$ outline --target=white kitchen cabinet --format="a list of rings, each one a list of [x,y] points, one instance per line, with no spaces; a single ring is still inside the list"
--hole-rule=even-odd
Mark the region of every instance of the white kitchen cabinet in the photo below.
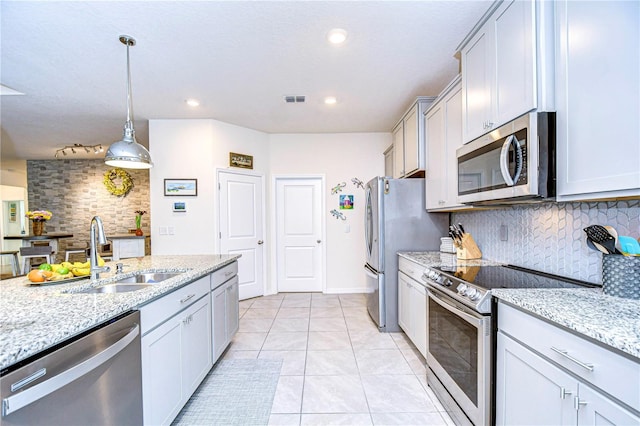
[[[557,179],[557,200],[562,201],[578,201],[640,196],[640,77],[640,3],[635,1],[582,2],[556,1],[556,31]]]
[[[427,162],[427,170],[425,184],[426,198],[426,209],[430,211],[450,211],[469,207],[457,202],[458,182],[458,175],[456,151],[462,144],[462,97],[461,80],[458,76],[445,89],[425,114],[425,123]]]
[[[121,259],[137,257],[145,257],[145,236],[140,236],[126,235],[124,236],[109,236],[108,238],[112,243],[112,260],[115,261]]]
[[[394,175],[394,153],[393,144],[386,149],[384,153],[385,161],[385,172],[384,176],[393,177]]]
[[[548,110],[553,109],[553,85],[548,80],[553,74],[553,12],[551,3],[542,1],[524,1],[508,0],[503,2],[496,2],[481,21],[464,40],[459,47],[462,66],[463,139],[465,143],[470,141],[533,109]]]
[[[233,338],[239,327],[239,293],[237,271],[237,262],[234,263],[218,271],[214,272],[211,287],[212,324],[213,336],[212,346],[213,358],[213,362],[215,363],[227,347]]]
[[[427,336],[427,322],[426,318],[427,302],[426,289],[418,280],[422,273],[424,268],[419,265],[404,258],[400,257],[399,261],[398,284],[398,314],[399,324],[407,336],[414,344],[420,353],[426,358]]]
[[[418,97],[414,104],[413,104],[394,128],[392,132],[393,144],[394,167],[393,178],[414,177],[423,177],[425,169],[425,143],[424,122],[422,118],[426,110],[436,97]]]
[[[640,399],[638,385],[640,378],[640,365],[615,353],[500,302],[496,363],[496,425],[528,424],[583,425],[601,424],[620,425],[640,424]]]
[[[143,403],[144,425],[170,424],[196,389],[212,366],[211,353],[211,328],[209,299],[206,293],[197,292],[198,287],[197,282],[186,287],[193,286],[190,295],[194,294],[184,309],[167,319],[155,328],[142,336],[142,357]],[[154,302],[140,309],[161,309],[160,305],[154,307]],[[175,297],[170,294],[163,297]],[[204,280],[208,283],[208,275]]]

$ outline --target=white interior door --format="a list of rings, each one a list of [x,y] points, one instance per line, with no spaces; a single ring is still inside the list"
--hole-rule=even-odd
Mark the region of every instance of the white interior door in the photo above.
[[[238,261],[239,295],[240,300],[264,295],[264,237],[263,176],[224,171],[218,172],[219,192],[220,252],[228,254],[242,254]]]
[[[323,263],[322,237],[323,233],[322,196],[323,180],[318,176],[308,178],[276,178],[276,244],[277,286],[278,292],[298,292],[323,291]]]

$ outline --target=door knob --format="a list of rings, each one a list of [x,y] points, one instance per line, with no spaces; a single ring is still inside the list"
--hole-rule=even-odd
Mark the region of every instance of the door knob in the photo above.
[[[318,244],[321,243],[321,240],[318,239],[317,242]]]
[[[263,240],[258,240],[257,244],[258,242],[258,245],[262,245],[264,243]]]

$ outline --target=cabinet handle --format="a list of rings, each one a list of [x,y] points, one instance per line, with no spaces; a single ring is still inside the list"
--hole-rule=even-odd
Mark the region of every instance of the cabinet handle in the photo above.
[[[189,295],[184,298],[180,300],[180,303],[184,303],[186,302],[195,296],[195,294],[191,294]]]
[[[586,405],[589,403],[586,401],[582,400],[581,401],[577,395],[574,399],[574,407],[576,411],[578,411],[582,405]]]
[[[563,387],[561,387],[561,399],[566,399],[567,396],[572,394],[572,391],[570,391]]]
[[[494,123],[490,121],[488,121],[487,124],[487,128],[489,128],[489,129],[493,127],[494,125]]]
[[[584,368],[589,371],[594,371],[594,365],[592,364],[586,363],[579,360],[569,355],[567,350],[564,350],[553,347],[550,349],[557,353],[578,365]]]
[[[225,276],[226,277],[231,275],[235,272],[231,271],[229,271],[224,274]]]

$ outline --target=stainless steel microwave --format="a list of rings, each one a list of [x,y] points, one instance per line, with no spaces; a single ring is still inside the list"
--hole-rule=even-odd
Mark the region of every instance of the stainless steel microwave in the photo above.
[[[549,200],[555,197],[556,166],[555,159],[555,112],[533,112],[522,116],[467,144],[457,150],[458,174],[458,202],[477,205],[490,204],[510,204]]]

